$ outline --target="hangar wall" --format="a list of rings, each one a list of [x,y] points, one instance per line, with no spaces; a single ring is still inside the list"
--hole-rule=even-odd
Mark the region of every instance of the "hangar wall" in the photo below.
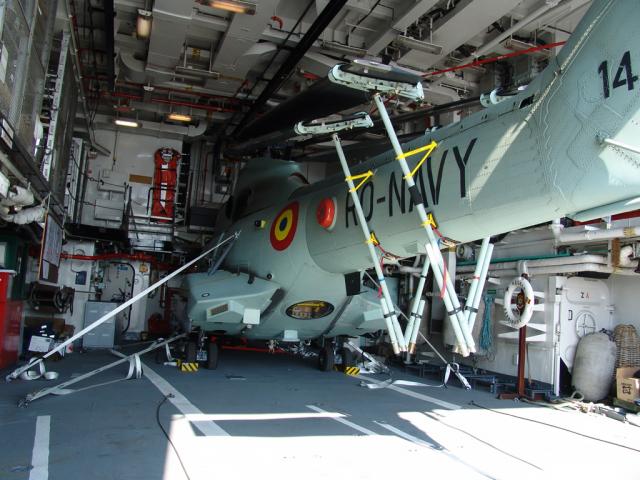
[[[148,199],[154,172],[154,154],[159,148],[168,147],[182,153],[182,142],[178,140],[111,130],[96,130],[96,138],[98,142],[109,147],[111,153],[107,156],[99,154],[93,159],[88,160],[87,175],[97,181],[87,181],[85,199],[97,206],[85,204],[82,211],[82,224],[118,228],[122,217],[123,208],[127,195],[122,186],[125,182],[131,187],[131,201],[134,213],[141,216],[149,215]],[[99,180],[103,180],[107,185],[100,185]]]

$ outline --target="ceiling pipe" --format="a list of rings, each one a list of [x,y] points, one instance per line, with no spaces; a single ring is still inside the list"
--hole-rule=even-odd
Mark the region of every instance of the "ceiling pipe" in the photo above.
[[[103,15],[104,13],[106,51],[107,83],[110,91],[114,90],[115,69],[114,62],[115,53],[114,50],[115,43],[114,34],[114,0],[103,0]]]
[[[531,276],[546,275],[568,275],[587,272],[599,273],[608,275],[617,274],[615,275],[638,276],[638,274],[633,268],[621,267],[615,267],[606,265],[591,263],[581,263],[583,264],[561,265],[545,267],[528,267],[528,274]],[[511,278],[520,276],[517,268],[503,269],[498,269],[490,268],[489,273],[489,277],[504,277]],[[473,274],[473,272],[456,274],[457,278],[470,278]]]
[[[609,274],[638,275],[633,271],[631,262],[616,267],[611,264],[607,257],[598,255],[588,254],[586,255],[578,255],[536,260],[529,260],[514,262],[495,263],[490,266],[490,276],[515,276],[522,272],[519,270],[527,270],[529,275],[541,275],[570,274],[582,272],[595,272]],[[462,277],[472,274],[475,267],[471,265],[458,267],[456,274]]]
[[[530,268],[587,264],[597,264],[608,265],[609,261],[606,256],[593,254],[586,254],[584,255],[558,256],[547,258],[528,260],[524,260],[497,262],[492,262],[490,269],[502,270],[511,269],[517,269],[519,264],[526,261],[526,266]],[[462,273],[466,273],[471,272],[475,269],[475,265],[457,266],[457,272]]]
[[[87,97],[83,80],[84,73],[82,67],[78,54],[79,48],[77,38],[78,33],[75,3],[73,0],[65,0],[65,5],[67,16],[70,24],[69,33],[71,44],[70,52],[74,67],[75,74],[79,89],[83,111],[90,143],[93,148],[103,155],[107,156],[111,155],[109,149],[97,143],[87,103]]]
[[[157,257],[148,254],[138,253],[131,254],[125,253],[110,253],[94,255],[89,255],[71,254],[67,252],[62,252],[60,256],[62,259],[84,261],[99,261],[104,260],[108,261],[115,260],[125,260],[145,262],[152,263],[157,269],[164,270],[171,268],[173,265],[170,263],[166,263],[159,261]]]
[[[558,5],[559,0],[546,0],[544,5],[534,11],[515,24],[510,28],[500,33],[493,39],[479,48],[470,56],[459,62],[463,65],[473,61],[482,56],[490,52],[503,41],[534,21],[545,13]]]
[[[157,86],[152,84],[151,86],[154,91],[159,91],[203,98],[219,100],[232,103],[242,103],[242,100],[222,95],[218,95],[192,90],[181,89],[168,87]],[[140,83],[127,81],[120,81],[115,84],[126,86],[133,86],[143,88],[149,85]]]
[[[182,74],[178,75],[171,69],[152,65],[136,59],[132,53],[123,51],[119,54],[119,61],[121,66],[120,77],[125,78],[129,81],[146,85],[161,85],[172,88],[183,89],[187,89],[197,92],[227,97],[231,94],[227,91],[211,87],[208,82],[203,86],[199,84],[203,79],[195,75]],[[221,81],[240,81],[239,79],[228,77],[221,78]],[[215,85],[221,82],[214,82],[210,85]]]
[[[240,98],[235,98],[228,96],[209,93],[203,91],[204,89],[199,90],[195,86],[188,89],[160,86],[149,83],[136,82],[125,80],[119,80],[115,82],[115,86],[126,86],[140,88],[150,88],[154,91],[158,91],[202,98],[213,99],[236,104],[243,103],[244,99]],[[101,75],[89,76],[82,77],[86,80],[105,80],[107,76]]]
[[[577,10],[586,6],[592,2],[592,0],[563,0],[556,7],[548,11],[540,17],[536,19],[539,25],[546,26],[550,23],[559,21],[577,11]]]
[[[590,242],[607,241],[617,239],[627,239],[640,237],[640,227],[633,227],[606,229],[602,229],[595,227],[585,227],[585,230],[577,232],[564,232],[562,224],[554,222],[551,226],[552,231],[557,245],[562,244],[585,243]]]
[[[554,48],[564,45],[567,41],[560,41],[552,43],[533,47],[522,50],[517,50],[510,53],[474,61],[467,63],[463,63],[457,66],[434,71],[428,72],[423,75],[423,77],[431,77],[440,76],[446,73],[484,65],[508,59],[527,54],[529,54],[544,50],[548,50]]]
[[[182,106],[205,111],[212,112],[234,113],[237,110],[228,108],[210,105],[206,105],[190,102],[168,99],[163,99],[155,97],[151,97],[150,102],[175,106]],[[145,98],[141,95],[130,94],[119,92],[114,92],[110,93],[106,92],[102,95],[117,98],[121,98],[143,102]]]
[[[240,121],[232,133],[233,137],[240,138],[247,124],[266,103],[271,96],[278,91],[293,71],[295,67],[305,54],[313,45],[320,35],[340,11],[347,2],[347,0],[331,0],[318,16],[300,41],[294,48],[248,111]]]

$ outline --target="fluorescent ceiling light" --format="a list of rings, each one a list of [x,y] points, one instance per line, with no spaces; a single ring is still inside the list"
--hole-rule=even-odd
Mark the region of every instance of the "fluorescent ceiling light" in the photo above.
[[[181,114],[177,113],[173,112],[175,113],[170,113],[167,118],[170,120],[184,122],[191,122],[192,118],[190,115]]]
[[[254,3],[247,2],[235,0],[210,0],[209,5],[213,8],[215,8],[235,13],[254,15],[256,11],[256,4]]]
[[[344,54],[358,57],[362,57],[366,55],[366,50],[361,48],[351,46],[343,44],[333,41],[327,41],[322,43],[323,48]]]
[[[139,127],[139,123],[137,121],[120,119],[116,119],[114,123],[119,126],[132,127],[137,128],[135,127]]]
[[[147,10],[142,9],[138,9],[138,14],[136,24],[136,31],[137,37],[145,39],[149,37],[150,35],[152,24],[152,12]]]
[[[401,47],[412,49],[435,55],[439,55],[442,53],[443,47],[435,44],[403,35],[398,35],[395,40],[395,44]]]

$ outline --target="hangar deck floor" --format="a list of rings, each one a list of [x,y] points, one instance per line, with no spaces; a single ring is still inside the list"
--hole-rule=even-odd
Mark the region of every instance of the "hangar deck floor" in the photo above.
[[[209,479],[232,474],[237,478],[376,478],[427,475],[431,478],[540,478],[544,473],[554,478],[570,473],[573,478],[640,478],[640,428],[603,417],[557,411],[517,402],[496,400],[488,392],[460,390],[454,378],[449,389],[406,387],[395,389],[370,390],[359,386],[360,380],[337,372],[323,373],[315,369],[315,362],[286,356],[224,351],[218,370],[184,374],[171,367],[155,365],[148,357],[143,380],[118,381],[65,396],[47,396],[22,409],[16,407],[17,399],[50,383],[43,380],[11,382],[0,389],[0,479]],[[48,366],[60,372],[60,379],[101,366],[114,358],[106,352],[80,353]],[[94,384],[121,379],[124,367],[117,367],[87,381]],[[470,401],[521,418],[516,418],[471,405]],[[172,448],[156,420],[156,414],[172,440]],[[176,396],[160,404],[168,392]]]

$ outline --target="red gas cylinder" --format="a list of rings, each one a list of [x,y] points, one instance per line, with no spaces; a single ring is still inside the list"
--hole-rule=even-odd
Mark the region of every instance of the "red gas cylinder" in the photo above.
[[[9,299],[9,294],[11,285],[12,277],[16,272],[12,270],[0,270],[0,369],[15,364],[18,359],[18,354],[20,338],[20,327],[22,315],[23,302]]]

